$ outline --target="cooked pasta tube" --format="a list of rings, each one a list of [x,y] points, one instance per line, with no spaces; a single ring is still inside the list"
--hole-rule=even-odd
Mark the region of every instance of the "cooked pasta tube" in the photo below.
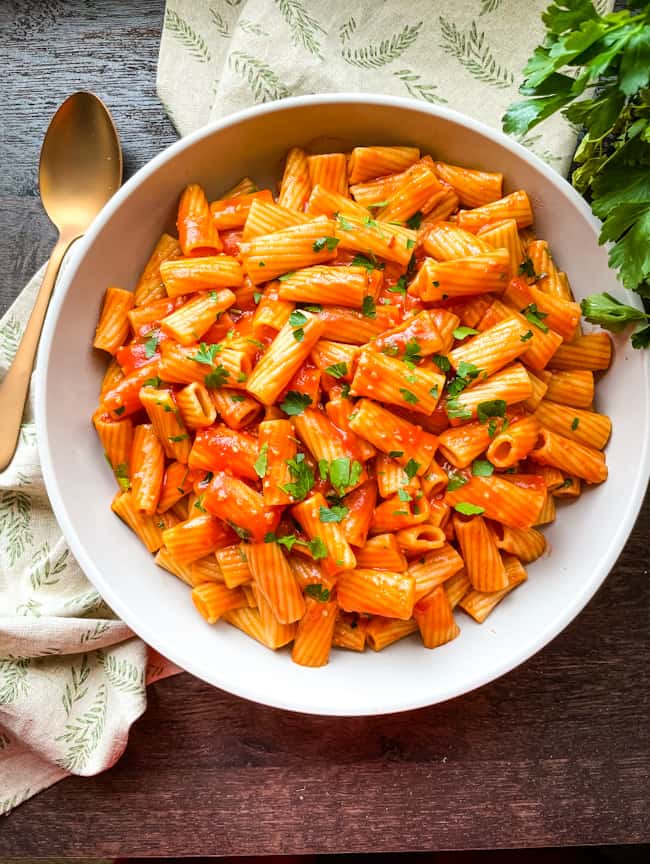
[[[217,230],[212,220],[208,203],[205,192],[199,184],[192,184],[184,189],[179,202],[177,217],[177,226],[180,246],[184,256],[197,255],[213,255],[221,251],[222,247]]]
[[[415,593],[415,581],[409,574],[365,569],[357,569],[344,572],[338,577],[337,594],[340,607],[346,611],[385,616],[405,620],[411,618],[413,609]]]
[[[520,229],[530,226],[533,221],[532,209],[527,193],[523,190],[519,190],[502,198],[469,210],[461,210],[458,216],[459,227],[469,231],[475,232],[485,225],[508,219],[515,219]]]
[[[152,302],[166,297],[166,291],[160,273],[160,265],[165,261],[172,260],[181,256],[182,252],[178,240],[164,232],[159,239],[139,278],[134,291],[134,301],[136,307],[142,307]]]
[[[241,266],[237,260],[231,256],[225,255],[216,255],[208,257],[183,258],[168,260],[160,264],[160,273],[167,293],[170,297],[202,291],[210,291],[227,288],[237,288],[243,284],[243,272]]]
[[[307,597],[305,601],[305,612],[298,625],[292,650],[292,660],[299,665],[310,667],[318,667],[326,665],[329,659],[336,622],[337,610],[337,604],[335,600],[323,600]]]
[[[503,174],[495,172],[485,172],[466,168],[437,161],[435,165],[436,174],[454,189],[463,207],[476,208],[500,200],[502,194]]]
[[[409,618],[405,620],[381,616],[377,616],[370,619],[366,631],[366,639],[369,646],[375,651],[379,651],[410,635],[418,630],[417,624],[413,618]]]
[[[416,277],[410,285],[409,292],[427,302],[439,301],[450,298],[487,292],[502,293],[507,286],[509,267],[509,258],[507,250],[503,249],[448,261],[437,262],[430,258],[425,259]]]
[[[117,287],[109,287],[105,293],[102,308],[93,343],[93,347],[104,350],[113,355],[125,341],[129,331],[129,323],[128,314],[134,303],[134,297],[133,293]]]
[[[423,644],[427,648],[434,648],[453,640],[460,634],[460,629],[455,621],[450,604],[443,586],[438,586],[428,595],[417,602],[414,608],[413,615],[419,629]]]
[[[255,583],[269,604],[276,618],[280,623],[287,624],[301,619],[305,610],[305,603],[299,587],[279,545],[274,542],[255,542],[247,546],[247,555],[249,564]]]

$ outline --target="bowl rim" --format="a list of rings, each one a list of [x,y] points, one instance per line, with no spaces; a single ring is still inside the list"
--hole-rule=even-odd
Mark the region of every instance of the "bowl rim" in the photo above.
[[[530,151],[501,131],[452,109],[398,96],[345,92],[292,97],[247,108],[209,123],[166,147],[130,177],[99,213],[72,253],[73,259],[61,275],[48,310],[40,342],[35,370],[35,417],[40,458],[45,486],[54,514],[75,558],[83,571],[112,609],[140,638],[182,669],[211,685],[250,701],[294,712],[322,716],[372,716],[395,713],[431,706],[468,693],[503,676],[529,659],[548,644],[576,618],[606,579],[621,553],[638,517],[650,476],[650,443],[646,434],[643,452],[637,455],[634,487],[630,490],[629,507],[624,520],[618,521],[606,555],[585,580],[581,589],[553,619],[547,621],[536,637],[525,642],[501,661],[464,679],[462,684],[448,685],[433,699],[425,695],[407,700],[365,706],[350,713],[330,704],[314,705],[301,700],[299,687],[294,699],[262,697],[244,680],[236,676],[223,675],[219,668],[210,679],[183,650],[183,646],[166,645],[156,632],[124,603],[88,553],[69,516],[56,479],[48,433],[46,369],[63,302],[88,247],[140,183],[177,155],[192,148],[197,142],[253,118],[306,106],[362,103],[387,108],[402,108],[437,117],[463,126],[489,139],[538,170],[546,181],[557,187],[580,212],[597,236],[601,227],[588,204],[564,178]],[[619,290],[631,305],[642,308],[639,296],[619,286]],[[650,389],[650,351],[643,366],[647,393]],[[650,399],[646,398],[645,428],[650,430]]]

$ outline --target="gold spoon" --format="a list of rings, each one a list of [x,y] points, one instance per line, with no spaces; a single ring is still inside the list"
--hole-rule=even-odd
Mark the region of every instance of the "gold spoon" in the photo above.
[[[40,194],[45,211],[59,231],[59,237],[53,250],[31,315],[12,365],[0,384],[0,471],[7,467],[15,451],[35,356],[51,293],[63,258],[70,245],[85,232],[94,218],[120,186],[122,174],[122,155],[118,135],[108,110],[99,98],[91,93],[82,91],[71,95],[59,108],[50,122],[42,147],[39,168]]]

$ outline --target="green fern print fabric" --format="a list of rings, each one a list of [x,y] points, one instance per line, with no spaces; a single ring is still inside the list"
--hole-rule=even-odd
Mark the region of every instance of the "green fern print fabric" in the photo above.
[[[158,69],[158,94],[181,135],[241,108],[294,95],[331,92],[366,92],[402,96],[458,110],[498,128],[506,106],[516,97],[524,63],[544,35],[540,16],[549,0],[395,0],[221,0],[167,0]],[[561,118],[551,119],[521,142],[562,174],[567,172],[576,140],[575,131]],[[611,0],[593,0],[600,10],[612,8]]]
[[[6,814],[25,799],[69,774],[91,775],[106,769],[119,758],[127,743],[129,726],[146,710],[146,684],[179,670],[151,651],[109,609],[73,559],[50,508],[42,480],[30,392],[16,453],[9,467],[0,474],[0,704],[0,815]],[[34,276],[0,323],[0,379],[15,354],[42,276],[42,270]]]

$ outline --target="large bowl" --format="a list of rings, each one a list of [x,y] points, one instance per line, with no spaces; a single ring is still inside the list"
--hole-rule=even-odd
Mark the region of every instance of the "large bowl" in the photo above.
[[[411,144],[451,162],[505,173],[507,191],[525,187],[533,200],[537,234],[549,241],[556,260],[569,275],[577,298],[604,289],[630,303],[637,300],[618,286],[597,239],[598,226],[585,202],[551,169],[506,136],[457,113],[405,99],[351,95],[327,95],[292,99],[248,110],[208,126],[169,147],[131,178],[98,216],[53,298],[41,344],[37,370],[37,425],[44,476],[54,512],[80,566],[113,609],[150,645],[191,673],[224,690],[258,702],[302,712],[332,715],[366,715],[393,712],[429,705],[463,694],[509,671],[547,644],[579,613],[608,574],[633,527],[649,477],[649,389],[647,357],[616,337],[613,365],[598,387],[597,408],[613,418],[613,435],[606,451],[611,478],[569,506],[560,506],[557,521],[546,530],[551,552],[529,567],[529,581],[505,599],[482,627],[460,614],[461,637],[431,652],[413,636],[379,653],[334,651],[329,665],[317,670],[293,665],[286,649],[273,654],[228,625],[209,626],[195,613],[187,586],[157,567],[140,542],[108,508],[116,489],[90,421],[107,358],[90,347],[103,294],[109,283],[132,288],[159,234],[173,225],[179,192],[189,182],[200,182],[214,198],[247,173],[263,183],[278,179],[286,150],[298,144],[323,153],[362,144]]]

